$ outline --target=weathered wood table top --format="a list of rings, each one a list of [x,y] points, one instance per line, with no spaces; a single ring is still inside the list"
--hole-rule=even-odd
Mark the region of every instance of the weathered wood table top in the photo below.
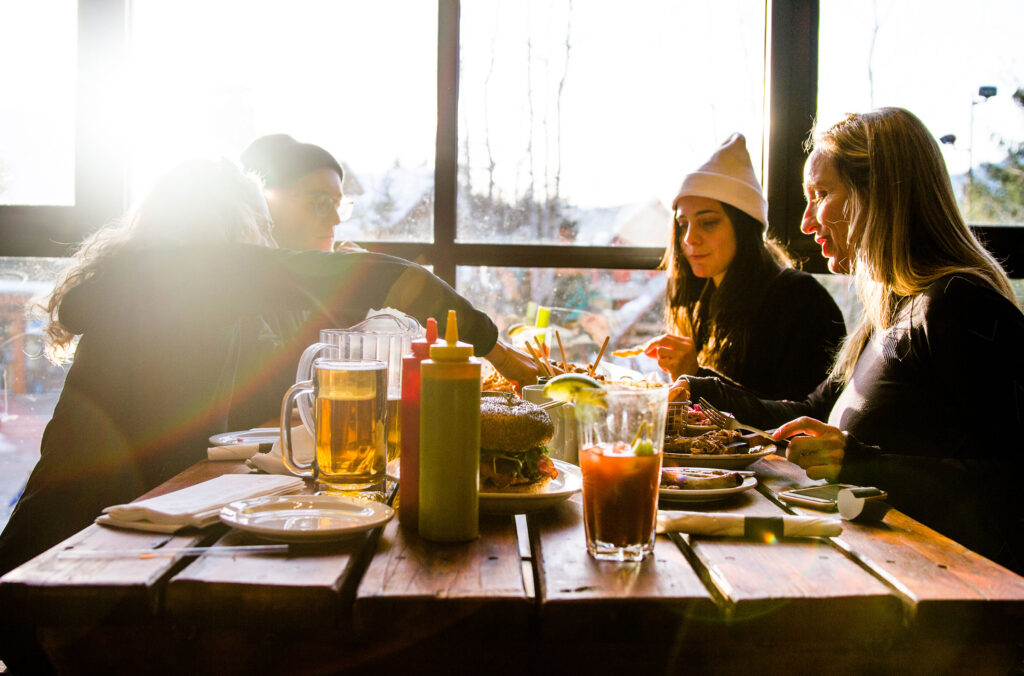
[[[0,605],[6,618],[33,629],[55,666],[63,673],[334,673],[378,667],[418,673],[564,671],[650,668],[656,673],[802,670],[857,673],[899,669],[901,673],[1006,673],[1015,664],[1024,630],[1024,579],[895,511],[874,526],[845,521],[840,537],[763,540],[659,534],[654,556],[641,563],[619,564],[593,561],[586,552],[579,494],[551,509],[533,514],[481,516],[480,539],[455,546],[430,543],[401,528],[396,518],[380,529],[340,543],[292,546],[287,554],[96,559],[58,558],[61,551],[256,544],[251,536],[219,526],[186,535],[140,533],[91,526],[0,579]],[[773,516],[804,511],[783,505],[774,497],[780,490],[812,483],[799,468],[774,455],[754,463],[760,485],[721,502],[689,504],[684,509]],[[201,462],[145,496],[150,498],[221,474],[247,471],[241,462]]]

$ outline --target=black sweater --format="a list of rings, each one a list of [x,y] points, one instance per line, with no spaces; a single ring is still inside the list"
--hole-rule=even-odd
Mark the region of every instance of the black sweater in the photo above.
[[[130,501],[205,457],[209,436],[223,430],[234,389],[263,387],[254,370],[238,361],[239,330],[256,325],[260,317],[293,314],[306,320],[293,334],[297,342],[325,327],[345,327],[364,317],[368,309],[392,306],[422,321],[434,315],[443,326],[448,308],[457,310],[461,338],[475,346],[477,355],[489,353],[498,338],[495,324],[441,280],[418,265],[393,257],[367,253],[294,252],[247,245],[227,245],[220,247],[133,252],[110,259],[98,275],[68,292],[58,312],[62,323],[82,337],[53,416],[43,434],[40,459],[0,540],[0,574],[87,526],[106,506]],[[282,351],[288,360],[298,344]],[[237,373],[247,373],[251,378],[239,381]]]
[[[745,422],[767,429],[806,414],[847,431],[849,435],[839,481],[878,487],[889,491],[891,504],[964,545],[1014,569],[1024,572],[1024,518],[1017,484],[1024,452],[1024,317],[1013,303],[988,287],[964,277],[949,277],[934,283],[924,294],[906,300],[894,325],[881,335],[873,336],[861,354],[851,381],[844,387],[826,380],[809,397],[796,401],[765,401],[713,378],[691,378],[691,397],[703,396]]]
[[[723,374],[702,366],[698,371],[697,376],[727,379],[750,390],[759,397],[770,399],[793,399],[806,397],[827,375],[836,351],[846,332],[842,313],[826,289],[809,274],[791,268],[784,268],[766,281],[762,296],[748,324],[748,353],[738,368]]]

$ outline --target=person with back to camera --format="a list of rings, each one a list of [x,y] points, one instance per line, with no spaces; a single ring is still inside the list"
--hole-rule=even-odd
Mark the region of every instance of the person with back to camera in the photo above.
[[[226,161],[195,160],[177,167],[160,180],[125,221],[103,228],[85,240],[40,307],[50,353],[66,350],[81,336],[54,414],[43,433],[40,458],[0,540],[0,575],[85,527],[107,506],[130,501],[205,457],[210,435],[227,430],[224,421],[238,384],[230,377],[237,364],[240,334],[247,325],[242,320],[293,310],[305,313],[311,326],[343,325],[343,316],[364,316],[369,308],[388,306],[404,311],[423,323],[432,315],[443,326],[449,308],[457,311],[461,337],[508,378],[528,382],[537,371],[530,357],[501,343],[493,321],[422,266],[394,257],[366,252],[293,251],[271,248],[270,221],[259,185]]]
[[[686,176],[673,205],[674,214],[671,240],[661,267],[669,272],[665,312],[670,332],[645,344],[645,353],[657,359],[660,367],[676,379],[683,375],[720,376],[748,388],[760,396],[771,398],[801,398],[814,389],[826,374],[846,330],[842,315],[832,297],[811,275],[794,269],[786,252],[767,235],[767,206],[741,134],[733,134],[702,167]]]
[[[1024,574],[1024,522],[1016,479],[1024,446],[1024,320],[1006,274],[967,227],[958,208],[947,169],[935,139],[917,117],[902,108],[885,108],[851,116],[814,134],[805,166],[805,191],[808,203],[801,230],[815,237],[833,272],[854,274],[863,308],[858,325],[842,346],[829,378],[801,402],[761,400],[716,378],[693,377],[678,385],[692,397],[703,397],[747,423],[766,428],[781,424],[774,438],[790,440],[786,457],[805,469],[809,477],[886,489],[892,505],[967,547]]]

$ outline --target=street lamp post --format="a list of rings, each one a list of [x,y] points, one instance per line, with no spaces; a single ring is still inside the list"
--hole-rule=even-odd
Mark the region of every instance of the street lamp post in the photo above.
[[[973,179],[973,148],[974,126],[974,108],[977,104],[985,102],[997,94],[997,88],[994,86],[980,86],[978,92],[980,99],[972,98],[971,107],[968,151],[969,155],[968,178],[968,191],[966,197],[966,204],[968,212],[970,211],[970,202],[973,191],[974,184]]]

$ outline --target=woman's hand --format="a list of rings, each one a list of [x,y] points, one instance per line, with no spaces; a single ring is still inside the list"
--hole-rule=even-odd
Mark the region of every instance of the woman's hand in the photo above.
[[[844,457],[846,442],[846,433],[839,429],[808,417],[803,417],[780,426],[773,435],[774,440],[789,439],[790,443],[787,450],[787,459],[805,469],[809,478],[837,481]]]
[[[681,377],[672,383],[669,390],[669,402],[680,401],[688,401],[690,396],[690,389],[688,381],[685,377]]]
[[[520,387],[536,383],[538,374],[538,366],[531,356],[512,347],[499,340],[491,351],[485,357],[499,373],[509,380],[516,381]]]
[[[691,338],[665,334],[650,341],[644,348],[644,353],[648,356],[656,359],[660,368],[670,374],[673,380],[677,380],[681,375],[696,375],[699,366],[694,342]]]

